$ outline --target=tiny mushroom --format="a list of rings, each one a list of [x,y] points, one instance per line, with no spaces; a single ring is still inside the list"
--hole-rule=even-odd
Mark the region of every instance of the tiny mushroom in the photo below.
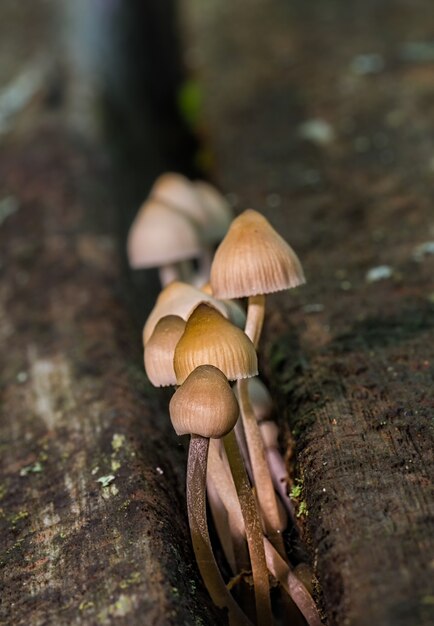
[[[178,383],[182,384],[194,369],[204,364],[210,364],[219,368],[230,381],[255,376],[257,372],[257,355],[252,343],[245,333],[223,317],[217,310],[207,304],[200,303],[188,319],[184,333],[175,348],[174,367]],[[262,538],[262,529],[250,488],[246,488],[248,481],[246,472],[233,430],[224,437],[225,448],[238,493],[246,527],[246,533],[252,567],[258,626],[266,626],[272,622],[268,575]]]
[[[215,559],[208,530],[206,508],[206,484],[207,462],[210,437],[217,438],[224,436],[232,429],[238,417],[238,403],[224,374],[217,368],[211,365],[202,365],[192,371],[172,397],[169,407],[172,423],[178,435],[191,434],[188,459],[186,492],[189,523],[193,547],[201,574],[214,603],[219,607],[228,609],[231,625],[247,626],[250,622],[233,598],[226,586]]]
[[[194,222],[186,216],[155,200],[150,199],[143,204],[130,228],[127,244],[127,250],[130,266],[134,269],[144,269],[158,266],[160,273],[160,279],[163,286],[180,277],[178,263],[198,257],[201,253],[202,244],[198,230]]]
[[[174,315],[168,315],[161,318],[156,325],[149,340],[145,346],[144,353],[144,364],[147,375],[151,383],[156,387],[176,385],[176,376],[174,371],[173,362],[175,347],[184,331],[186,322],[181,317]]]
[[[216,252],[211,271],[211,284],[214,295],[220,298],[235,298],[248,297],[249,301],[245,331],[255,345],[258,345],[264,317],[265,305],[265,294],[297,286],[305,282],[303,270],[296,254],[283,238],[278,234],[264,216],[249,208],[233,221],[229,230]],[[269,470],[266,462],[263,443],[249,397],[247,382],[241,380],[237,382],[240,406],[259,502],[264,515],[267,530],[271,539],[283,555],[284,549],[279,532],[281,532],[278,506]]]
[[[177,315],[186,320],[197,305],[202,302],[208,302],[215,308],[220,311],[223,315],[227,316],[225,305],[212,296],[207,294],[187,283],[180,281],[174,281],[168,285],[161,291],[153,308],[148,317],[143,330],[143,343],[147,343],[159,319],[166,315]]]

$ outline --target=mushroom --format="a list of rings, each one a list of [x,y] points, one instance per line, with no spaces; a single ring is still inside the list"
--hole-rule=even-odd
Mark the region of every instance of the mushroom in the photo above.
[[[201,303],[196,308],[188,319],[184,332],[175,349],[174,366],[178,384],[182,384],[194,369],[203,364],[210,364],[219,368],[229,380],[251,377],[257,374],[257,355],[252,343],[243,331],[233,325],[211,306]],[[272,621],[268,575],[265,560],[262,538],[262,531],[257,513],[256,506],[250,487],[246,487],[248,480],[246,472],[233,430],[224,437],[224,445],[234,479],[246,527],[247,539],[251,561],[254,585],[257,617],[259,626],[268,626]]]
[[[261,214],[250,209],[245,211],[233,221],[229,230],[216,252],[211,270],[211,284],[213,292],[219,299],[248,297],[249,301],[245,331],[255,345],[258,345],[264,317],[265,303],[265,294],[302,284],[305,280],[300,262],[292,249]],[[240,406],[258,497],[270,538],[283,555],[284,549],[280,534],[278,505],[266,459],[264,447],[260,433],[250,401],[247,382],[241,380],[237,383]]]
[[[139,210],[129,230],[127,245],[127,252],[130,265],[133,269],[144,269],[158,266],[161,283],[163,287],[172,281],[181,278],[178,263],[198,257],[201,253],[202,245],[198,229],[195,223],[185,215],[172,209],[159,201],[151,199],[145,202]]]
[[[211,263],[215,245],[219,243],[226,233],[232,218],[230,207],[222,195],[208,183],[201,181],[194,183],[181,174],[168,172],[160,176],[155,182],[150,192],[150,196],[165,204],[173,210],[185,215],[196,224],[203,244],[199,255],[200,261],[200,271],[194,280],[194,284],[200,285],[208,280]]]
[[[189,523],[193,547],[200,572],[214,603],[219,607],[228,609],[231,624],[244,626],[250,623],[228,590],[215,560],[208,531],[206,509],[206,481],[207,461],[210,437],[219,438],[231,431],[238,417],[239,412],[238,403],[224,374],[217,368],[211,365],[202,365],[192,371],[173,396],[169,405],[170,416],[177,435],[191,434],[188,459],[186,491]]]
[[[186,323],[181,317],[174,315],[168,315],[161,318],[156,325],[149,340],[145,346],[144,355],[144,360],[145,370],[150,381],[155,387],[169,386],[176,385],[176,376],[174,371],[173,362],[175,347],[184,331]]]
[[[246,326],[246,332],[257,347],[263,323],[265,304],[265,294],[279,291],[298,286],[305,282],[303,271],[298,257],[286,241],[278,234],[265,217],[249,208],[233,221],[227,234],[216,251],[211,270],[211,284],[214,296],[220,299],[249,297],[249,302]]]
[[[186,321],[190,314],[197,305],[201,302],[207,302],[211,304],[224,315],[227,316],[225,305],[210,295],[204,293],[198,289],[187,283],[179,281],[174,281],[168,285],[161,291],[153,308],[148,317],[143,330],[143,343],[147,343],[159,319],[166,315],[174,314],[179,316]]]
[[[291,598],[305,618],[309,626],[320,626],[321,622],[314,602],[305,583],[293,572],[288,564],[279,554],[268,539],[263,537],[267,566],[270,572],[280,583],[285,591]],[[233,481],[225,466],[222,459],[216,455],[212,455],[213,470],[216,477],[215,484],[217,492],[227,510],[231,525],[239,536],[244,536],[246,531],[242,513]],[[246,489],[250,486],[247,484]]]

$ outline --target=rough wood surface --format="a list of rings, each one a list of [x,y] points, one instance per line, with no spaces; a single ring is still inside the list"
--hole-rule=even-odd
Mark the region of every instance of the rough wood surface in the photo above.
[[[143,372],[140,326],[134,326],[124,301],[117,242],[112,229],[116,210],[125,210],[129,200],[116,207],[113,199],[121,196],[104,147],[71,129],[65,83],[43,60],[52,48],[52,2],[34,2],[32,9],[7,1],[0,8],[0,47],[2,51],[0,102],[0,548],[0,624],[19,626],[119,624],[138,625],[194,625],[224,622],[224,616],[213,608],[197,573],[190,544],[184,495],[185,454],[169,423],[165,401],[152,390]],[[157,164],[163,160],[162,143],[147,146]],[[148,281],[141,296],[149,307],[155,294]]]
[[[222,188],[231,192],[240,209],[250,206],[265,212],[301,255],[309,284],[293,293],[270,298],[264,365],[280,402],[282,423],[296,440],[297,471],[303,482],[302,498],[309,514],[300,517],[322,591],[320,599],[331,625],[426,626],[434,622],[434,516],[433,480],[434,355],[433,210],[434,52],[432,41],[433,4],[427,0],[384,2],[357,0],[350,3],[297,1],[211,2],[190,1],[186,19],[192,62],[204,90],[206,119]],[[368,271],[387,264],[390,277],[370,282]],[[302,125],[318,118],[322,123]]]

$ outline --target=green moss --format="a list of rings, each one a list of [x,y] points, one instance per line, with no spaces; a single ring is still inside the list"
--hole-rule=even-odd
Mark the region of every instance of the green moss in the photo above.
[[[306,501],[302,500],[304,501],[300,502],[298,510],[296,517],[299,518],[303,516],[307,516],[308,514],[307,504]]]
[[[193,131],[197,130],[201,116],[202,106],[202,91],[200,85],[197,81],[189,79],[182,84],[178,92],[177,103],[178,101],[178,108],[183,119],[186,123]]]
[[[29,517],[29,513],[26,511],[20,511],[12,517],[10,521],[14,526],[20,521]]]
[[[26,476],[30,474],[34,474],[43,472],[43,467],[41,463],[38,461],[32,465],[27,466],[21,469],[20,472],[20,476]]]
[[[126,579],[121,581],[119,585],[121,589],[125,589],[133,585],[139,584],[141,581],[141,576],[140,572],[134,572]]]

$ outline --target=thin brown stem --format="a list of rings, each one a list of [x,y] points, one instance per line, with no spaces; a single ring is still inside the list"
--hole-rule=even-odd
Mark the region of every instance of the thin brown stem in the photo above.
[[[245,434],[248,446],[254,480],[260,507],[264,518],[266,532],[272,542],[284,557],[285,553],[281,533],[284,528],[282,522],[277,503],[277,500],[266,458],[265,450],[261,434],[251,404],[248,391],[248,381],[245,379],[237,381],[240,408]]]
[[[257,350],[262,330],[265,313],[265,296],[261,294],[254,296],[250,296],[248,300],[248,306],[246,323],[245,328],[245,332],[251,340]]]
[[[251,623],[237,604],[227,589],[216,562],[214,556],[208,531],[206,509],[206,474],[209,439],[196,435],[191,435],[187,469],[187,506],[190,529],[193,547],[200,572],[213,601],[219,608],[228,608],[229,618],[231,626],[251,626]]]
[[[255,595],[257,626],[270,626],[273,622],[270,597],[268,572],[265,559],[263,540],[263,535],[255,500],[233,430],[224,437],[224,444],[239,500],[244,521],[250,556]]]
[[[264,537],[264,543],[267,565],[270,571],[279,582],[294,602],[306,620],[309,626],[322,626],[322,622],[312,597],[306,588],[278,553],[268,540]]]

